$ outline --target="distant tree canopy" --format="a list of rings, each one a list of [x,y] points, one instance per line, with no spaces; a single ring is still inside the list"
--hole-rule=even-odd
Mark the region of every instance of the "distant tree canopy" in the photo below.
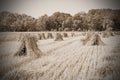
[[[29,16],[25,14],[21,14],[6,12],[7,11],[1,12],[0,13],[0,29],[1,33],[3,31],[86,31],[90,30],[95,31],[104,31],[110,29],[115,31],[119,31],[120,29],[120,11],[119,9],[115,10],[109,9],[91,9],[93,10],[89,10],[88,13],[82,12],[80,12],[74,15],[73,16],[67,13],[56,12],[52,15],[50,16],[46,15],[46,14],[42,16],[37,19],[36,19],[33,17]]]

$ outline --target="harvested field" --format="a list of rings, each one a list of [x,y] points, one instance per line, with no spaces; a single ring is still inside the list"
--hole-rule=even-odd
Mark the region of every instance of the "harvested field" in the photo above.
[[[65,33],[69,36],[67,37],[63,37],[63,41],[53,41],[55,40],[56,32],[52,32],[52,34],[53,38],[41,39],[43,40],[38,39],[36,43],[38,47],[42,52],[42,56],[38,58],[34,58],[29,56],[14,56],[14,55],[18,50],[20,47],[20,41],[16,40],[18,39],[13,37],[17,37],[19,38],[19,34],[22,34],[20,33],[16,33],[16,35],[17,36],[11,36],[15,33],[1,33],[0,35],[7,34],[9,34],[13,39],[13,40],[5,38],[5,42],[4,39],[1,39],[5,36],[0,37],[1,42],[0,43],[0,64],[2,64],[0,67],[0,79],[5,80],[120,80],[120,54],[120,35],[118,35],[110,36],[106,38],[102,37],[102,34],[100,35],[101,39],[105,44],[106,45],[83,45],[81,39],[84,39],[86,36],[82,34],[86,34],[88,32],[67,32]],[[34,35],[39,36],[40,33],[41,35],[41,32],[35,33],[34,32],[31,34],[36,34]],[[77,36],[71,36],[71,33],[75,35]],[[42,32],[46,35],[49,33]],[[59,33],[62,34],[65,32],[61,33],[63,32]]]

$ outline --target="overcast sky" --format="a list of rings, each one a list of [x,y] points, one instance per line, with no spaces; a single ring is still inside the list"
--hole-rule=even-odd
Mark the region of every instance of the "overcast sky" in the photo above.
[[[73,15],[79,12],[83,11],[87,12],[88,10],[93,9],[100,8],[98,9],[105,8],[119,9],[120,1],[118,0],[0,0],[0,11],[8,11],[12,12],[21,13],[19,14],[24,13],[30,15],[37,18],[38,17],[42,15],[46,14],[50,15],[57,11],[69,13]]]

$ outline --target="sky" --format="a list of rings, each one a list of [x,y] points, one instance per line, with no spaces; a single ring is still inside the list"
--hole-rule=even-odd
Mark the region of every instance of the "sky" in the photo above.
[[[8,11],[10,12],[23,14],[23,13],[34,17],[37,18],[45,14],[50,15],[51,15],[55,12],[60,11],[58,12],[71,13],[69,14],[73,15],[77,13],[82,11],[87,12],[91,9],[100,9],[104,8],[119,9],[120,7],[119,8],[120,1],[118,0],[0,0],[0,11]]]

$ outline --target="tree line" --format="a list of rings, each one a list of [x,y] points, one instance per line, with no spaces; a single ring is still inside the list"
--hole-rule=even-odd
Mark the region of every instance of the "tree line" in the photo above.
[[[72,15],[68,13],[56,12],[54,13],[50,16],[46,15],[46,14],[37,18],[37,19],[31,16],[24,14],[13,13],[5,11],[4,12],[0,12],[0,29],[1,33],[3,31],[90,31],[101,31],[110,30],[119,31],[120,29],[120,10],[118,9],[115,10],[111,9],[92,9],[87,12],[89,13],[81,12],[80,12],[72,16]]]

